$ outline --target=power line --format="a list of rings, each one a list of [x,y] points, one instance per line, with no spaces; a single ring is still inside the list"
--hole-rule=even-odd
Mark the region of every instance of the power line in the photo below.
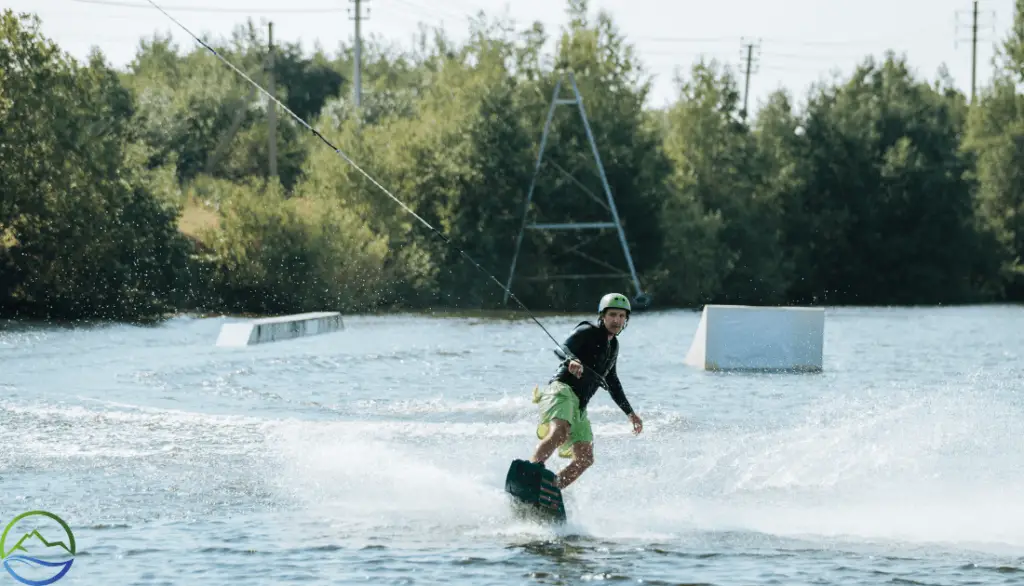
[[[410,0],[392,0],[395,2],[406,6],[423,15],[430,15],[434,20],[441,21],[442,19],[438,15],[442,16],[446,15],[456,19],[469,19],[473,17],[471,14],[448,8],[436,2],[433,6],[427,6],[416,3]]]
[[[856,46],[890,44],[893,39],[886,39],[880,38],[872,39],[868,38],[860,39],[832,40],[825,40],[773,38],[762,38],[761,41],[779,45],[790,45],[814,47],[837,46]],[[667,37],[659,36],[653,37],[641,36],[629,37],[635,41],[641,41],[663,43],[731,43],[742,41],[744,37],[736,36],[714,37]]]
[[[330,8],[326,7],[308,8],[250,8],[242,9],[213,7],[209,6],[168,6],[164,9],[181,12],[231,13],[258,14],[262,13],[269,14],[273,13],[286,14],[309,13],[339,13],[346,10],[342,8]],[[73,2],[98,5],[146,9],[151,9],[151,5],[115,0],[70,0]]]
[[[635,37],[635,40],[653,42],[676,43],[732,43],[739,39],[739,37],[651,37]]]

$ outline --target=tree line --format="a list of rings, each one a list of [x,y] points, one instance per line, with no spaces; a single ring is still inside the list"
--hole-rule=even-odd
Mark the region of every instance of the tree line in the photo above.
[[[568,0],[569,24],[554,36],[537,23],[523,30],[480,15],[463,43],[426,28],[410,48],[364,45],[363,98],[358,108],[351,99],[352,49],[305,54],[296,43],[272,47],[251,21],[214,46],[219,53],[277,96],[378,183],[370,180],[279,108],[271,141],[268,110],[276,106],[203,47],[183,51],[161,35],[141,40],[134,60],[123,70],[113,69],[98,51],[79,63],[40,33],[38,17],[4,10],[0,29],[0,315],[63,319],[147,320],[182,311],[285,313],[315,310],[368,311],[384,308],[493,308],[502,306],[504,291],[462,256],[466,254],[503,282],[508,275],[553,89],[565,70],[574,73],[641,282],[658,307],[698,307],[705,303],[794,304],[948,304],[1023,300],[1024,287],[1024,0],[1018,0],[1014,27],[997,52],[995,76],[972,104],[944,74],[931,81],[916,77],[905,57],[866,58],[848,76],[810,87],[800,101],[781,89],[746,117],[734,72],[713,61],[696,63],[677,79],[678,98],[664,110],[644,106],[652,83],[635,51],[606,13],[592,14],[586,0]],[[552,276],[625,270],[623,250],[615,232],[526,232],[520,250],[513,293],[534,310],[592,310],[596,297],[610,289],[632,293],[630,279],[574,280]],[[537,222],[605,221],[610,217],[584,127],[575,106],[556,108],[529,215]],[[386,195],[381,185],[445,235],[439,238]]]

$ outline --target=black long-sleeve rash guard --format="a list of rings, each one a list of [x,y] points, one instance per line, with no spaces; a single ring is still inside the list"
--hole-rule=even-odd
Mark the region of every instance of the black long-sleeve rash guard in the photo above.
[[[614,337],[609,340],[607,330],[602,326],[597,326],[587,322],[580,322],[563,344],[584,366],[583,378],[578,378],[568,371],[569,360],[562,361],[553,379],[568,384],[578,397],[581,411],[585,411],[587,404],[596,392],[600,384],[598,378],[587,372],[591,369],[603,376],[608,385],[607,389],[615,402],[625,414],[629,415],[633,413],[617,374],[618,338]]]

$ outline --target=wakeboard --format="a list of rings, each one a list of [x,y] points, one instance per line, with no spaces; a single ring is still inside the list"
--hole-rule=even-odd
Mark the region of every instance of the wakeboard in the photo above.
[[[542,465],[517,459],[512,462],[507,474],[505,485],[506,492],[512,496],[514,507],[520,515],[548,522],[565,523],[566,514],[561,491],[558,487],[556,475]]]

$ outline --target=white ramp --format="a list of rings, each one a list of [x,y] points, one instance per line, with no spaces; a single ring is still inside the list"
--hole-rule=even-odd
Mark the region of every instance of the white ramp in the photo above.
[[[722,371],[730,370],[821,371],[823,359],[824,309],[820,308],[708,305],[704,308],[700,322],[685,360],[686,364],[707,370]]]
[[[339,312],[316,312],[250,320],[246,322],[223,324],[217,342],[217,346],[245,346],[262,343],[278,341],[338,331],[344,329],[342,318]]]

